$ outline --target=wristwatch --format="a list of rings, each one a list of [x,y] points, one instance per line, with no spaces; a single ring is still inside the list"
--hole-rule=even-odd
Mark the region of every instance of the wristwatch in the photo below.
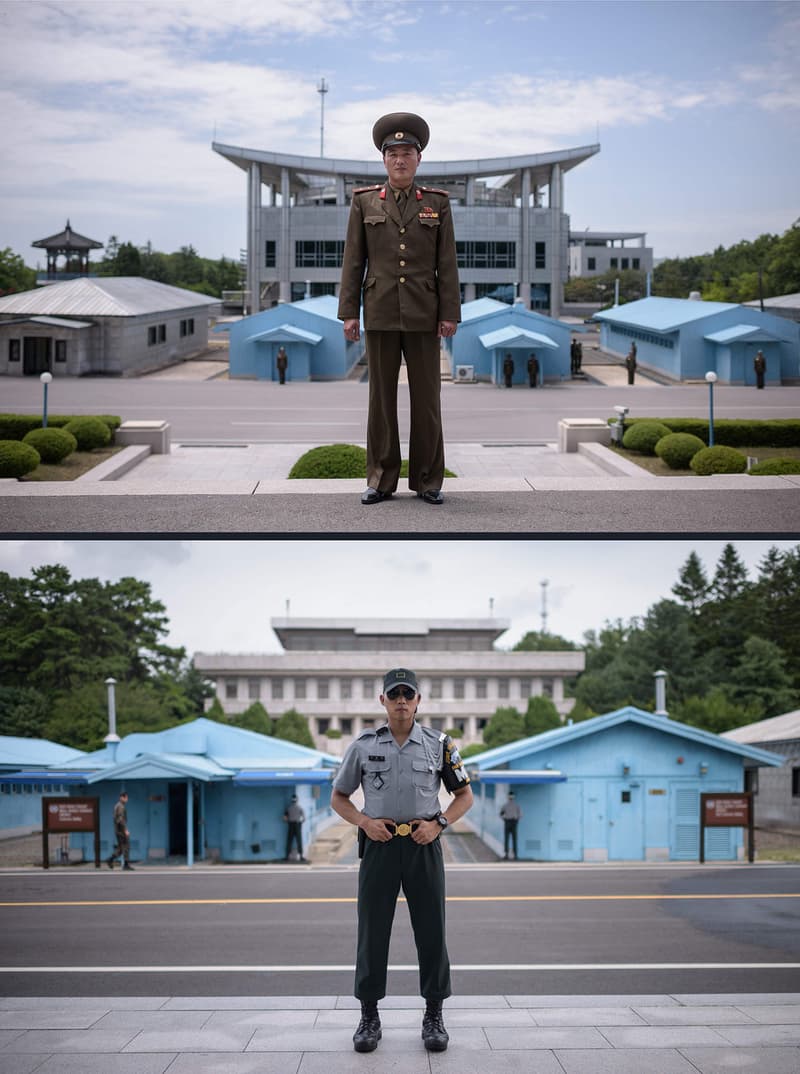
[[[443,813],[439,813],[434,819],[437,821],[443,830],[447,828],[449,824],[448,820]]]

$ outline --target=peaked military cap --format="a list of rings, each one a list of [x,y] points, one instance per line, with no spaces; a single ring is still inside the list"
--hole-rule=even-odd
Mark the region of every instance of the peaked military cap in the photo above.
[[[407,686],[413,689],[417,693],[419,692],[418,687],[417,680],[414,672],[403,668],[398,668],[387,672],[384,678],[384,695],[397,686]]]
[[[414,145],[420,152],[427,146],[430,135],[428,124],[418,115],[411,113],[390,113],[378,119],[373,128],[373,142],[382,153],[387,148],[394,145],[405,144]]]

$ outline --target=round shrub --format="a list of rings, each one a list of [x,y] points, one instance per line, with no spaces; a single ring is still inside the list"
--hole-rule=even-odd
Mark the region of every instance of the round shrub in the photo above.
[[[747,460],[745,455],[733,448],[722,445],[716,445],[712,447],[705,447],[694,455],[690,463],[691,469],[700,476],[707,476],[717,474],[741,473],[746,470]]]
[[[23,437],[23,442],[33,447],[39,454],[44,463],[58,463],[77,449],[77,441],[75,437],[64,429],[47,427],[32,430]]]
[[[748,473],[758,476],[779,476],[787,474],[800,474],[800,459],[784,457],[774,457],[755,464]]]
[[[90,416],[76,418],[67,423],[65,429],[76,439],[78,450],[87,451],[107,445],[111,439],[111,432],[107,424],[99,418]]]
[[[19,441],[8,440],[0,442],[0,478],[18,478],[36,469],[41,461],[39,453],[32,446]]]
[[[703,440],[691,434],[679,433],[670,433],[659,440],[655,446],[655,454],[660,458],[672,469],[687,469],[692,457],[700,450],[706,446]]]
[[[623,437],[623,445],[626,449],[650,455],[654,454],[656,444],[661,438],[670,434],[671,430],[664,424],[654,421],[642,421],[629,425]]]
[[[343,444],[333,444],[312,449],[299,458],[288,475],[290,479],[325,479],[366,478],[366,452],[364,448],[355,445]]]

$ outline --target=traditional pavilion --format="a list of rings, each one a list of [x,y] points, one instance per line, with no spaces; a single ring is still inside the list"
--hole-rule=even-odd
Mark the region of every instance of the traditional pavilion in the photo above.
[[[65,228],[58,234],[32,242],[33,247],[47,250],[47,279],[62,279],[89,275],[89,259],[91,250],[103,248],[104,244],[73,231],[68,219]],[[58,260],[62,255],[65,259],[65,266],[59,271]]]

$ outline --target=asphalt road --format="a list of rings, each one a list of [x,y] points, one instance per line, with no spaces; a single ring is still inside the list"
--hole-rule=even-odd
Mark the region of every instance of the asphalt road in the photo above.
[[[800,867],[788,865],[567,867],[499,863],[448,867],[448,939],[456,991],[463,994],[636,994],[800,991]],[[0,874],[0,992],[4,995],[344,995],[351,993],[355,944],[355,867],[276,867],[179,870],[143,867],[126,874],[90,868]],[[390,993],[417,994],[416,960],[407,912],[399,905],[390,955]]]
[[[369,385],[357,382],[299,383],[282,386],[270,382],[221,380],[185,382],[154,379],[62,378],[50,385],[48,404],[50,413],[112,413],[126,420],[165,420],[171,423],[173,439],[305,443],[364,442]],[[455,443],[556,441],[559,419],[566,417],[612,417],[614,404],[630,406],[631,416],[708,416],[708,392],[706,384],[664,386],[645,383],[613,388],[574,381],[534,391],[522,386],[507,391],[487,384],[443,384],[442,399],[445,439]],[[786,387],[761,391],[744,387],[717,387],[714,391],[715,417],[796,417],[800,409],[800,387]],[[33,414],[42,408],[42,389],[37,378],[3,377],[1,410]],[[402,437],[408,436],[408,393],[402,386],[398,395]]]

